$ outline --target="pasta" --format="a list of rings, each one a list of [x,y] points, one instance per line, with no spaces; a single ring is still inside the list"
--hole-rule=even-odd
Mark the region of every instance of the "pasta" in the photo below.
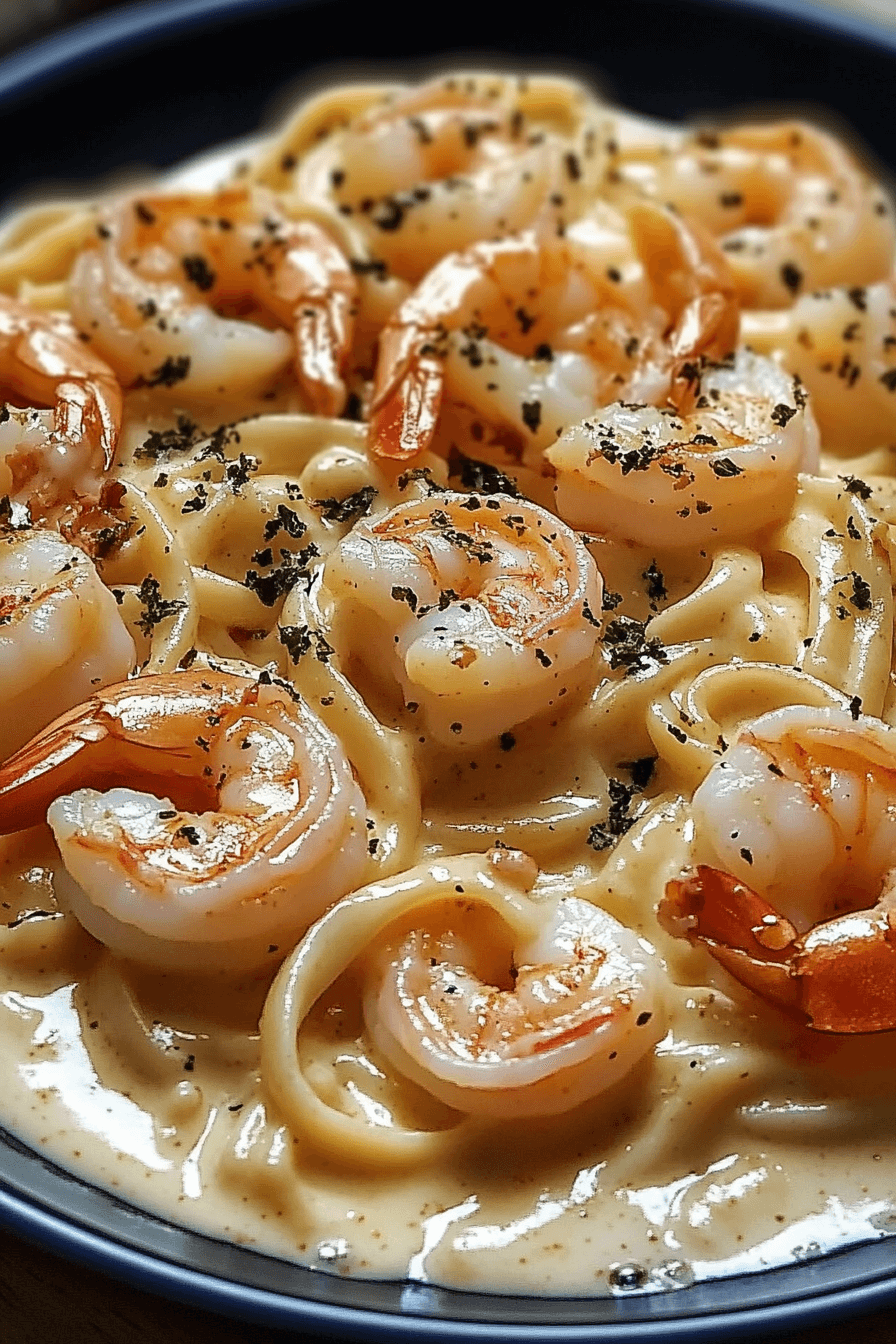
[[[459,71],[413,86],[362,83],[318,94],[213,187],[186,171],[140,192],[23,210],[0,232],[0,559],[0,891],[0,1063],[4,1123],[58,1163],[176,1221],[324,1270],[506,1292],[589,1294],[665,1291],[887,1235],[896,1221],[896,949],[890,833],[896,810],[896,693],[893,679],[896,384],[894,207],[871,173],[826,131],[794,121],[696,131],[638,119],[565,79]]]

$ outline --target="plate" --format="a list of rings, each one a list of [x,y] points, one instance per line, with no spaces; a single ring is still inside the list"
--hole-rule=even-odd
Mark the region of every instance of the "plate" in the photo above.
[[[131,6],[87,21],[0,61],[0,143],[4,144],[2,204],[28,199],[42,189],[87,188],[122,170],[165,169],[209,147],[245,136],[268,123],[309,79],[336,78],[375,64],[385,74],[421,73],[439,62],[508,63],[569,72],[593,81],[621,103],[648,114],[675,118],[768,105],[824,110],[824,118],[850,123],[887,169],[896,168],[892,131],[896,118],[896,35],[860,19],[781,0],[632,0],[610,7],[579,0],[552,7],[550,26],[509,18],[507,8],[452,0],[450,28],[422,28],[402,6],[357,5],[347,0],[171,0]],[[714,1340],[795,1328],[896,1304],[893,1238],[786,1267],[649,1296],[567,1299],[486,1296],[425,1285],[350,1280],[287,1263],[168,1224],[79,1181],[0,1130],[0,1222],[41,1246],[170,1298],[267,1325],[368,1340],[479,1341],[483,1344],[628,1344],[635,1341]]]

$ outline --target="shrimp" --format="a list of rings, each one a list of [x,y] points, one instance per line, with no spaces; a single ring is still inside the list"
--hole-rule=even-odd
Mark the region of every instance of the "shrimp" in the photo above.
[[[804,122],[789,121],[680,135],[666,131],[618,146],[608,182],[611,197],[625,203],[634,196],[671,204],[687,218],[698,220],[720,240],[736,282],[738,295],[744,308],[780,308],[789,306],[799,294],[832,285],[863,285],[885,279],[892,269],[896,245],[892,208],[885,194],[840,140]]]
[[[490,422],[500,421],[538,455],[569,425],[614,397],[656,403],[665,398],[681,363],[700,354],[726,356],[736,343],[737,315],[725,264],[712,243],[657,207],[637,206],[628,220],[599,204],[589,216],[567,229],[562,237],[530,231],[514,238],[482,243],[443,259],[399,308],[383,329],[371,406],[369,445],[377,456],[405,460],[423,451],[434,437],[444,389]]]
[[[631,1071],[660,1038],[664,1030],[659,967],[651,946],[602,910],[576,897],[563,897],[548,914],[539,933],[514,947],[509,989],[484,983],[477,971],[477,949],[450,933],[439,937],[416,929],[398,946],[381,953],[364,1001],[365,1024],[373,1042],[395,1068],[448,1105],[464,1112],[491,1117],[559,1114],[612,1086]]]
[[[741,349],[729,362],[693,364],[689,393],[677,410],[616,402],[570,430],[544,454],[556,473],[555,495],[557,512],[570,524],[641,544],[675,548],[743,537],[786,516],[796,492],[798,472],[818,469],[819,436],[803,386],[770,360]]]
[[[325,133],[300,155],[291,182],[299,198],[349,217],[366,234],[372,254],[393,274],[416,284],[444,255],[464,248],[483,238],[498,238],[524,230],[544,213],[553,221],[575,219],[593,193],[602,163],[603,138],[597,132],[594,119],[603,114],[583,87],[569,80],[537,78],[521,81],[497,74],[457,73],[411,88],[386,91],[342,127],[324,126]]]
[[[208,195],[145,196],[119,204],[100,227],[96,245],[80,253],[68,282],[73,320],[128,383],[197,396],[241,396],[262,390],[280,375],[292,356],[298,383],[313,412],[327,416],[339,414],[346,398],[342,374],[351,349],[356,285],[350,265],[337,246],[316,222],[286,218],[270,192],[234,188]],[[255,311],[293,334],[218,312],[240,313]]]
[[[770,1002],[804,1018],[808,1026],[821,1032],[850,1033],[896,1030],[896,732],[878,720],[835,708],[788,707],[764,715],[745,727],[696,792],[693,805],[697,867],[669,884],[662,911],[665,924],[707,949],[739,981]]]
[[[773,357],[801,380],[808,391],[825,448],[854,455],[896,441],[896,285],[892,280],[863,287],[835,288],[801,296],[790,310],[745,313],[742,336],[752,349]]]
[[[604,584],[592,558],[574,533],[541,507],[508,497],[446,493],[397,507],[377,520],[360,520],[325,563],[324,590],[333,605],[336,643],[351,642],[369,667],[386,669],[401,685],[407,703],[420,710],[432,734],[441,742],[460,745],[481,743],[548,708],[587,675],[598,634]]]
[[[79,496],[97,495],[104,474],[112,464],[122,418],[122,393],[112,368],[82,344],[66,315],[36,310],[5,295],[0,295],[0,386],[13,396],[49,409],[25,411],[8,404],[0,413],[0,494],[27,504],[35,515]]]
[[[267,677],[206,670],[145,676],[109,687],[58,719],[0,767],[0,832],[9,833],[48,819],[66,870],[57,876],[57,892],[89,933],[120,955],[156,967],[198,971],[275,964],[329,904],[349,891],[360,876],[367,856],[364,800],[336,738],[288,687]]]
[[[135,648],[111,592],[104,586],[87,554],[50,531],[21,530],[0,536],[0,758],[5,759],[53,719],[76,704],[98,687],[127,677],[136,660]]]

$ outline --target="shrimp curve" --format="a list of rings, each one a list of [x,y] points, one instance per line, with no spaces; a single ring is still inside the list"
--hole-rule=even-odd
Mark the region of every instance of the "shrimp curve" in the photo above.
[[[437,936],[416,929],[397,947],[382,952],[364,1000],[365,1025],[374,1042],[393,1067],[450,1106],[467,1113],[486,1116],[559,1114],[610,1087],[631,1071],[664,1032],[659,967],[651,946],[602,910],[576,897],[561,897],[535,936],[517,943],[510,972],[512,989],[485,984],[477,973],[477,950],[451,933]]]
[[[428,727],[439,741],[457,745],[481,743],[549,707],[587,671],[597,640],[604,584],[593,560],[577,536],[547,511],[525,501],[501,495],[465,495],[448,491],[436,497],[401,505],[373,521],[361,520],[326,561],[324,585],[346,639],[364,652],[365,662],[393,670],[408,703],[422,710]],[[370,655],[382,648],[380,661]]]
[[[195,970],[275,964],[328,905],[351,889],[361,874],[367,854],[364,800],[338,742],[290,688],[265,676],[194,670],[170,675],[148,675],[107,688],[60,718],[0,767],[0,831],[10,833],[48,818],[70,881],[57,881],[62,898],[89,932],[120,955],[155,966]]]
[[[699,361],[690,367],[688,393],[675,409],[616,402],[568,431],[545,454],[556,473],[555,497],[558,514],[573,526],[587,528],[636,543],[674,548],[745,536],[787,515],[796,490],[798,473],[818,468],[819,435],[803,385],[768,359],[741,348],[730,360],[720,363]]]
[[[232,188],[211,195],[144,196],[120,204],[100,227],[98,243],[80,254],[68,282],[73,319],[124,379],[134,384],[198,395],[238,395],[257,390],[280,375],[293,350],[297,380],[314,413],[334,417],[342,410],[346,393],[342,375],[351,347],[357,288],[351,267],[337,245],[316,222],[286,217],[270,192]],[[294,340],[251,321],[220,315],[218,311],[240,313],[256,309],[293,333]]]
[[[660,915],[667,928],[705,947],[740,982],[771,1003],[803,1018],[815,1031],[846,1034],[896,1030],[896,733],[880,721],[839,709],[792,706],[763,715],[745,728],[696,791],[693,805],[697,866],[668,884]]]
[[[4,759],[61,713],[72,708],[99,686],[120,681],[130,673],[136,660],[135,646],[120,614],[115,598],[102,582],[91,559],[83,552],[50,530],[17,530],[0,537],[0,759]]]
[[[610,397],[657,402],[666,397],[682,363],[699,355],[728,356],[737,338],[737,310],[727,266],[713,243],[658,206],[634,206],[627,220],[602,206],[559,236],[531,230],[513,238],[481,243],[445,257],[399,307],[382,331],[371,408],[369,444],[375,455],[404,461],[427,449],[435,433],[449,366],[464,396],[485,400],[486,408],[543,449],[570,424]],[[478,389],[470,370],[485,372],[485,389]]]
[[[77,495],[94,496],[112,464],[122,418],[122,393],[113,370],[106,362],[84,346],[66,315],[34,309],[5,295],[0,295],[0,385],[11,395],[52,409],[47,413],[6,406],[0,418],[0,491],[42,512]]]

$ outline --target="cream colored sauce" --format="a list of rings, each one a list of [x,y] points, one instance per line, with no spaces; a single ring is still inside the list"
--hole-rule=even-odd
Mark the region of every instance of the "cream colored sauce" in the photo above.
[[[269,981],[177,978],[120,964],[56,907],[52,881],[59,859],[47,830],[0,839],[0,885],[9,924],[0,928],[0,1090],[4,1125],[61,1166],[177,1223],[332,1273],[407,1279],[410,1299],[419,1284],[546,1294],[669,1291],[699,1280],[797,1262],[896,1231],[896,1035],[828,1039],[795,1027],[733,984],[706,955],[662,932],[653,913],[667,880],[690,860],[691,829],[687,806],[665,788],[661,767],[656,795],[604,864],[580,840],[606,811],[605,775],[625,759],[653,751],[643,723],[657,697],[680,713],[696,674],[747,650],[747,628],[759,632],[750,656],[774,658],[802,635],[808,581],[786,545],[768,545],[764,557],[764,585],[745,617],[736,551],[707,605],[713,624],[702,629],[696,616],[665,618],[669,662],[640,677],[610,681],[592,706],[574,705],[558,732],[544,722],[521,734],[513,761],[494,747],[463,756],[423,744],[419,751],[427,811],[421,844],[433,855],[485,847],[484,794],[498,834],[532,851],[542,866],[541,892],[575,888],[654,942],[669,969],[668,1029],[656,1051],[619,1085],[565,1117],[469,1125],[450,1162],[377,1173],[327,1163],[301,1143],[272,1113],[259,1080],[258,1022]],[[301,1033],[299,1063],[321,1096],[339,1110],[350,1107],[374,1126],[451,1127],[453,1114],[411,1085],[397,1084],[364,1035],[356,967],[325,994]],[[624,594],[626,613],[646,620],[651,613],[641,578],[653,552],[594,543],[607,588]],[[660,555],[671,606],[707,580],[717,556]],[[224,179],[244,145],[186,166],[171,182],[206,190]],[[720,722],[763,711],[762,690],[741,689],[717,709]],[[343,477],[343,493],[355,488],[348,460],[316,463],[322,482]],[[147,428],[138,396],[123,441],[137,444]],[[389,721],[373,683],[362,687]]]
[[[76,1173],[177,1222],[334,1272],[493,1290],[556,1293],[668,1290],[706,1278],[803,1260],[858,1240],[879,1238],[894,1227],[896,1170],[892,1088],[896,1051],[892,1036],[831,1041],[792,1032],[770,1013],[738,1010],[718,989],[674,990],[668,1032],[651,1061],[610,1093],[560,1119],[484,1125],[469,1133],[451,1163],[408,1172],[375,1174],[327,1168],[268,1115],[257,1082],[257,1017],[265,985],[203,985],[124,968],[63,917],[34,917],[2,933],[0,1065],[6,1124],[40,1151]],[[325,1097],[340,1083],[373,1124],[446,1124],[451,1113],[405,1087],[397,1090],[363,1038],[353,978],[348,975],[327,994],[302,1035],[301,1064]],[[652,821],[626,836],[613,860],[607,904],[618,912],[631,906],[640,880],[659,884],[685,851],[669,852],[669,827]],[[26,836],[41,865],[9,887],[17,906],[47,907],[53,847],[39,831]],[[3,841],[6,864],[20,863],[26,837]]]

